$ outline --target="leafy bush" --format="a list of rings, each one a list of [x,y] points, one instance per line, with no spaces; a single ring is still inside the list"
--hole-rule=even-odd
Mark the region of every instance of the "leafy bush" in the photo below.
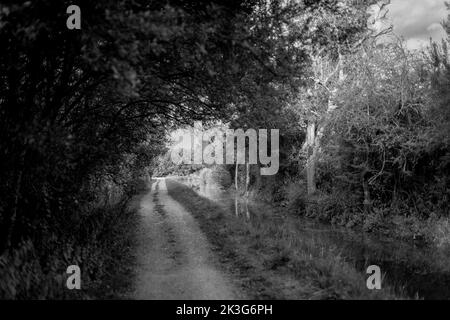
[[[389,216],[411,216],[411,224],[403,218],[404,228],[410,232],[398,232],[412,236],[419,235],[417,219],[429,219],[432,215],[447,216],[446,208],[450,205],[448,195],[449,185],[447,156],[450,150],[448,141],[443,138],[444,132],[442,118],[437,118],[433,112],[437,97],[443,97],[442,93],[436,95],[432,94],[437,86],[436,72],[441,73],[447,69],[434,68],[426,56],[406,51],[399,43],[374,47],[362,51],[351,58],[352,63],[345,66],[346,79],[336,93],[337,108],[325,121],[317,172],[318,187],[324,195],[309,209],[312,215],[341,224],[359,224],[369,231],[381,230],[392,222]],[[370,197],[371,211],[363,209],[364,187]],[[444,76],[438,76],[440,83],[439,90],[445,91],[442,86]]]

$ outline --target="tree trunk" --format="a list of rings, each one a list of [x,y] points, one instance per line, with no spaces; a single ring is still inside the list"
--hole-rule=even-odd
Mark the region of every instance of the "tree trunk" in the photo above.
[[[246,171],[245,196],[245,211],[247,219],[250,219],[250,216],[248,206],[249,195],[250,177],[250,164],[248,161],[246,164]]]
[[[364,170],[361,175],[361,180],[363,188],[364,196],[364,201],[363,203],[364,207],[364,211],[367,213],[371,211],[371,202],[370,191],[368,182],[366,178],[367,170]]]
[[[261,188],[262,182],[262,178],[260,173],[261,169],[260,165],[258,162],[256,169],[256,179],[254,187],[255,190],[259,191]]]
[[[246,173],[245,190],[245,195],[247,198],[249,194],[250,178],[250,165],[248,161],[246,164]]]
[[[238,163],[236,159],[235,174],[235,188],[237,193],[238,191],[239,188],[238,187]]]
[[[307,150],[308,154],[306,167],[307,175],[307,189],[308,195],[312,195],[316,192],[315,169],[316,154],[315,147],[315,122],[309,121],[307,129]]]
[[[245,211],[247,220],[250,220],[250,215],[248,207],[248,202],[249,200],[246,196],[245,201]]]

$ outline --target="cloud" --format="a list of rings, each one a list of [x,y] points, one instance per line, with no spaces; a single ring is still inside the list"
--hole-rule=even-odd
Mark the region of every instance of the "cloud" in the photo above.
[[[432,24],[427,27],[427,31],[431,33],[432,32],[440,31],[443,28],[441,24],[439,23],[434,23]]]
[[[423,43],[427,43],[430,39],[439,40],[445,37],[445,32],[440,25],[441,22],[445,20],[448,14],[445,4],[445,0],[392,0],[388,8],[389,11],[388,16],[392,21],[394,28],[394,32],[398,35],[404,37],[407,41],[409,47],[414,48],[420,47]]]

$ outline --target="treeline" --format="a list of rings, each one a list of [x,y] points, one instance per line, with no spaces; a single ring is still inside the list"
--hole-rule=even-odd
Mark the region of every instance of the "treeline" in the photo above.
[[[361,34],[360,42],[351,47],[337,44],[334,53],[321,49],[310,53],[306,70],[309,80],[285,103],[275,117],[283,135],[284,147],[280,147],[282,155],[280,174],[275,177],[259,179],[256,170],[252,170],[253,193],[288,207],[299,214],[350,227],[360,227],[367,231],[383,232],[396,237],[434,242],[440,245],[449,243],[449,231],[448,210],[450,203],[450,148],[449,87],[450,74],[448,38],[439,43],[431,42],[427,48],[415,51],[408,50],[403,40],[379,42],[377,38]],[[442,24],[449,35],[449,22]],[[245,168],[242,169],[242,186],[245,180]],[[247,119],[245,112],[240,119]]]
[[[448,109],[448,88],[449,70],[447,44],[444,40],[443,45],[433,44],[426,51],[410,52],[404,48],[402,43],[373,46],[364,49],[349,57],[351,62],[345,70],[346,78],[338,85],[333,110],[328,110],[318,127],[324,131],[312,147],[321,149],[314,160],[317,164],[318,205],[311,214],[347,225],[362,225],[367,231],[390,229],[400,236],[433,239],[437,233],[447,234],[446,223],[449,205],[449,166],[450,146]],[[429,228],[423,226],[430,223]]]
[[[271,102],[262,106],[269,109],[285,98],[289,88],[299,88],[304,80],[302,74],[312,42],[317,46],[326,46],[329,40],[321,35],[328,30],[327,23],[318,24],[314,17],[319,12],[330,14],[336,11],[335,1],[303,1],[284,4],[277,1],[139,1],[93,1],[81,0],[76,3],[81,9],[81,30],[67,30],[66,25],[68,1],[3,1],[0,10],[0,164],[0,298],[34,298],[95,297],[111,289],[100,288],[113,276],[111,270],[119,270],[131,256],[133,215],[125,210],[127,199],[140,188],[139,178],[151,172],[155,157],[163,150],[166,131],[182,123],[229,117],[238,113],[249,115],[263,98]],[[83,290],[74,293],[65,289],[66,266],[78,264],[82,270]],[[364,6],[358,4],[360,15],[352,15],[353,23],[344,24],[338,41],[350,41],[360,26],[364,25]],[[296,22],[296,18],[300,12],[308,12],[308,18]],[[336,18],[345,12],[339,9]]]
[[[448,212],[450,201],[450,131],[449,87],[450,81],[449,38],[435,42],[420,50],[408,50],[404,41],[394,37],[390,28],[374,29],[367,22],[366,10],[369,4],[359,6],[357,2],[331,2],[323,1],[295,13],[282,28],[284,34],[303,52],[301,73],[291,72],[287,78],[275,78],[255,86],[240,81],[246,93],[240,97],[229,124],[232,128],[255,128],[280,129],[280,171],[274,177],[260,177],[258,165],[228,166],[229,174],[237,179],[239,192],[246,195],[248,187],[255,197],[280,204],[298,214],[349,227],[357,227],[370,232],[379,232],[406,239],[412,239],[442,245],[450,243]],[[158,172],[188,174],[199,169],[192,166],[177,167],[165,164],[169,160],[167,155]],[[386,5],[379,5],[379,19],[383,19]],[[449,21],[443,23],[443,28],[450,34]],[[308,28],[302,28],[302,21],[309,21]],[[300,40],[299,29],[305,37]]]
[[[381,47],[374,44],[376,33],[367,28],[367,7],[373,3],[350,0],[290,1],[249,0],[245,1],[196,1],[178,0],[156,1],[94,1],[81,0],[76,3],[81,9],[81,30],[68,30],[66,25],[68,1],[3,1],[0,10],[0,194],[0,298],[34,298],[95,297],[111,289],[101,288],[113,276],[110,272],[130,263],[132,252],[134,214],[126,211],[127,200],[142,187],[142,177],[151,174],[165,148],[166,133],[180,125],[221,120],[236,128],[276,128],[281,130],[279,175],[265,180],[252,178],[253,190],[270,195],[273,201],[286,201],[301,213],[346,224],[359,224],[373,230],[382,217],[399,216],[426,219],[443,218],[448,204],[448,120],[448,86],[450,78],[447,47],[435,44],[426,55],[413,55],[394,45]],[[64,279],[66,267],[77,263],[82,269],[84,287],[79,293],[67,292]]]

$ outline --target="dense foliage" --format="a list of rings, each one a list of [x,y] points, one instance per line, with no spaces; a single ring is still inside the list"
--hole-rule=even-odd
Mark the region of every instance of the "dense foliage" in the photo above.
[[[0,62],[0,178],[0,243],[3,296],[20,298],[61,296],[61,277],[67,264],[79,263],[91,281],[101,274],[101,256],[108,257],[108,247],[99,248],[114,228],[105,222],[105,217],[126,215],[123,211],[111,207],[121,204],[135,191],[136,181],[162,150],[166,129],[198,119],[228,118],[232,115],[248,113],[266,101],[260,110],[270,109],[280,101],[275,97],[286,97],[288,89],[301,85],[308,52],[319,46],[350,40],[364,21],[363,15],[353,14],[351,1],[210,1],[77,1],[82,13],[82,30],[67,30],[66,25],[68,1],[35,1],[3,2],[0,8],[0,40],[2,52]],[[329,17],[343,22],[339,28],[327,22]],[[36,270],[36,278],[27,278],[30,269]],[[54,291],[51,281],[58,283]]]
[[[98,212],[102,206],[123,203],[122,198],[133,193],[136,180],[161,150],[166,129],[178,123],[223,116],[235,97],[237,79],[253,73],[252,80],[263,82],[277,73],[277,54],[267,40],[274,30],[261,24],[251,15],[257,2],[121,1],[80,1],[76,4],[82,9],[82,30],[66,29],[66,9],[70,3],[64,0],[2,3],[0,10],[0,40],[2,44],[0,64],[0,193],[0,250],[3,254],[1,288],[5,297],[34,297],[59,296],[61,285],[54,293],[38,282],[64,275],[66,265],[79,262],[86,275],[98,276],[102,267],[99,256],[111,254],[98,248],[100,241],[95,235],[105,228],[106,234],[113,229]],[[25,259],[38,268],[37,279],[26,279],[29,272]],[[124,215],[123,210],[115,210],[115,215]],[[14,260],[20,261],[20,266],[14,265]]]
[[[0,297],[15,298],[64,297],[63,278],[67,265],[79,263],[91,291],[82,293],[93,297],[99,280],[109,276],[105,270],[117,267],[121,255],[128,256],[132,241],[133,214],[125,210],[125,204],[142,186],[141,178],[149,175],[164,156],[167,131],[200,119],[205,122],[220,120],[238,128],[281,128],[281,173],[263,185],[275,199],[289,198],[299,211],[342,223],[361,224],[370,229],[391,212],[420,219],[439,219],[446,216],[449,202],[450,127],[449,96],[450,68],[447,43],[431,45],[429,52],[411,54],[399,45],[377,46],[367,25],[367,9],[373,1],[338,0],[298,1],[244,0],[189,1],[185,0],[148,1],[96,1],[78,0],[82,15],[82,30],[67,30],[66,25],[68,1],[4,1],[0,6],[0,194]],[[304,166],[309,155],[303,147],[307,125],[313,122],[317,125],[318,138],[315,147],[318,193],[313,200],[306,197],[303,186]]]
[[[444,39],[441,43],[431,43],[427,49],[412,51],[408,50],[402,41],[388,43],[368,38],[354,50],[342,52],[338,59],[328,54],[313,54],[310,66],[312,81],[305,86],[282,107],[295,114],[300,127],[297,137],[305,133],[307,125],[312,122],[316,123],[313,158],[305,145],[300,148],[291,142],[289,156],[284,162],[284,167],[292,168],[288,177],[273,179],[263,192],[274,200],[290,203],[295,211],[327,221],[349,226],[361,226],[368,231],[382,231],[401,237],[448,243],[448,210],[450,203],[449,157],[450,153],[449,116],[449,65],[448,40]],[[317,192],[307,197],[305,169],[312,158],[316,164],[314,182],[317,186]],[[444,26],[449,31],[447,22]]]

